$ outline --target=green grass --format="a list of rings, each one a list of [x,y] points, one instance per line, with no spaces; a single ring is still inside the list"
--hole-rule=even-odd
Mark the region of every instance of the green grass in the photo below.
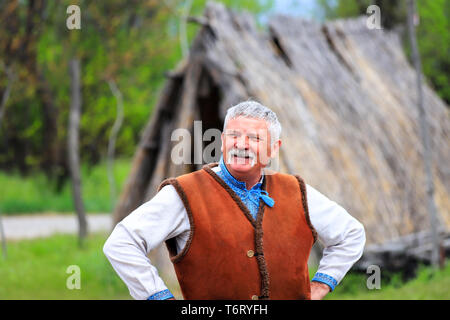
[[[324,298],[327,300],[412,300],[450,299],[450,264],[447,260],[446,266],[441,270],[434,270],[430,267],[421,266],[418,270],[415,278],[406,282],[402,281],[400,274],[392,274],[388,277],[382,277],[381,282],[381,288],[369,290],[366,285],[367,280],[370,275],[361,274],[350,272],[346,276],[333,292],[329,294]]]
[[[0,300],[9,299],[132,299],[125,285],[115,272],[104,255],[102,250],[107,234],[91,234],[87,239],[83,248],[79,249],[77,237],[73,235],[58,235],[47,238],[30,240],[12,241],[8,242],[8,255],[6,259],[0,256]],[[450,299],[450,265],[447,261],[445,269],[434,271],[429,267],[421,267],[416,277],[405,283],[398,274],[391,276],[389,281],[381,279],[381,290],[370,290],[366,288],[367,275],[350,272],[336,288],[334,292],[327,295],[325,299],[330,300],[335,299],[368,300],[403,299],[410,300],[433,299]],[[66,287],[67,280],[71,275],[66,272],[70,265],[78,265],[81,271],[81,288],[71,290]],[[167,283],[177,298],[182,298],[176,283]],[[164,280],[166,276],[166,270],[158,270]],[[315,270],[310,270],[312,276]]]
[[[127,288],[117,275],[104,255],[102,249],[107,236],[103,234],[95,234],[89,236],[83,249],[78,248],[77,236],[65,235],[59,235],[41,239],[8,242],[7,255],[6,259],[0,256],[0,299],[131,299]],[[66,280],[72,275],[65,272],[70,265],[76,265],[80,267],[80,280],[81,288],[69,290],[66,285]]]
[[[57,193],[51,185],[43,173],[38,173],[27,177],[23,177],[17,174],[7,174],[0,172],[0,185],[4,186],[0,195],[0,213],[9,214],[46,212],[74,212],[70,182],[66,183],[61,193]],[[113,207],[110,195],[106,163],[102,163],[89,169],[86,165],[82,167],[82,193],[86,211],[90,213],[103,212],[111,212]],[[131,159],[118,159],[115,161],[114,172],[116,183],[117,197],[128,175],[131,165]]]

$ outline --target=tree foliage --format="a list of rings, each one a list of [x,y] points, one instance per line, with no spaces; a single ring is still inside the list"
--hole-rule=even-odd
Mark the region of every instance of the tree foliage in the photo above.
[[[151,113],[167,71],[171,70],[181,58],[179,27],[185,2],[181,0],[145,0],[110,0],[106,1],[70,0],[59,1],[39,0],[12,0],[0,2],[0,64],[11,69],[16,78],[6,107],[0,132],[0,169],[19,170],[23,173],[42,169],[60,185],[68,175],[67,158],[67,131],[70,93],[69,60],[75,57],[81,60],[83,106],[80,128],[80,151],[82,162],[94,164],[106,156],[109,134],[114,122],[116,110],[116,101],[108,85],[108,80],[113,80],[123,95],[124,107],[124,120],[116,144],[116,156],[132,156],[140,134]],[[244,9],[256,14],[268,11],[273,1],[227,0],[222,2],[234,9]],[[70,30],[66,27],[67,7],[74,4],[81,8],[81,30]],[[192,1],[189,15],[201,15],[207,0]],[[0,98],[8,87],[8,77],[0,67]],[[188,24],[187,33],[189,43],[193,38],[198,26]]]

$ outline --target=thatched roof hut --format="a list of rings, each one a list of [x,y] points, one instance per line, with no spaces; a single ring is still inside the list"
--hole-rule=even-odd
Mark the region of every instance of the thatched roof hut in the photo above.
[[[193,120],[201,120],[203,132],[209,128],[222,128],[226,108],[251,97],[274,110],[283,124],[281,163],[280,171],[300,174],[306,182],[340,204],[365,225],[368,244],[380,244],[398,237],[429,229],[429,219],[426,208],[425,182],[416,98],[415,72],[406,59],[397,34],[380,30],[371,30],[366,27],[366,18],[328,22],[324,24],[286,16],[275,16],[269,23],[268,31],[259,30],[250,14],[232,12],[220,4],[208,3],[203,17],[195,19],[201,26],[188,57],[171,72],[136,152],[131,173],[115,212],[117,222],[155,194],[158,184],[166,177],[175,176],[198,169],[200,165],[175,165],[170,161],[171,133],[175,128],[184,128],[193,131]],[[447,231],[450,226],[450,117],[448,108],[429,87],[424,87],[424,99],[431,129],[435,194],[441,227]]]

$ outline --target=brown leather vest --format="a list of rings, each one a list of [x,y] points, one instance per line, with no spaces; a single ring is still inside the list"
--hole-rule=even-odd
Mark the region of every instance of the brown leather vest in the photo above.
[[[191,224],[191,234],[183,250],[177,254],[173,239],[166,241],[184,299],[310,299],[310,283],[307,263],[311,248],[316,238],[316,233],[309,220],[305,185],[301,177],[278,173],[265,176],[262,187],[276,203],[271,209],[261,200],[256,222],[247,208],[232,190],[211,168],[218,164],[211,164],[198,171],[163,181],[158,189],[168,184],[173,185],[184,203]]]

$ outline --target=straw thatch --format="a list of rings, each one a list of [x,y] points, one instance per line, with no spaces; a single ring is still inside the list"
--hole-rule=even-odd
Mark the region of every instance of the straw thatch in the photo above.
[[[366,26],[366,18],[333,21],[323,24],[285,16],[276,16],[269,23],[268,31],[259,31],[252,16],[244,13],[234,13],[217,3],[208,3],[203,17],[194,19],[201,27],[188,55],[175,71],[171,72],[137,150],[129,179],[114,213],[117,222],[155,194],[157,185],[166,177],[175,176],[198,169],[198,165],[174,165],[170,158],[170,151],[175,142],[171,142],[170,135],[177,128],[186,128],[193,131],[193,120],[202,120],[202,129],[221,128],[226,109],[235,104],[250,97],[273,109],[283,125],[281,163],[280,171],[299,174],[311,185],[344,207],[366,226],[367,244],[381,244],[399,237],[429,229],[429,219],[426,209],[425,183],[416,99],[415,73],[405,57],[398,35],[382,30],[369,30]],[[431,131],[435,193],[441,227],[448,231],[450,224],[450,150],[449,146],[450,126],[449,109],[427,85],[424,89],[424,101],[428,112]]]

